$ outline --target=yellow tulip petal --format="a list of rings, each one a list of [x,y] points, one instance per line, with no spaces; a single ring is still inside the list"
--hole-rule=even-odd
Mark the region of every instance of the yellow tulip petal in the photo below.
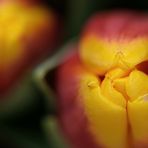
[[[118,91],[114,88],[112,82],[110,78],[105,78],[105,79],[102,84],[101,87],[101,91],[104,96],[114,103],[121,106],[125,108],[126,106],[126,101],[123,95]]]
[[[148,146],[148,95],[143,95],[145,96],[140,97],[136,100],[132,102],[128,102],[128,108],[127,106],[128,112],[128,116],[129,122],[131,126],[131,129],[133,140],[134,145],[138,147],[135,148],[147,148]],[[138,145],[140,146],[137,146]],[[145,146],[142,146],[143,145]]]
[[[109,70],[106,74],[106,77],[108,77],[113,80],[127,76],[128,76],[129,72],[130,71],[126,71],[120,68],[115,68],[117,69],[114,69],[110,71]]]
[[[148,60],[148,49],[147,51],[148,45],[148,39],[146,38],[139,38],[127,41],[126,40],[126,39],[119,40],[115,39],[112,40],[102,39],[98,37],[91,35],[88,36],[90,37],[85,37],[80,43],[80,55],[82,60],[86,65],[87,66],[95,72],[102,75],[103,74],[112,69],[117,67],[121,68],[125,70],[128,70],[133,68],[138,64],[144,61]]]
[[[129,96],[131,101],[132,101],[138,98],[139,97],[144,95],[148,93],[148,76],[144,73],[140,71],[136,70],[135,70],[133,71],[132,71],[127,80],[126,86],[126,90],[128,95]]]
[[[119,68],[116,69],[114,69],[110,71],[106,74],[105,78],[101,85],[101,91],[102,93],[105,97],[110,99],[110,101],[112,101],[116,104],[120,105],[124,107],[126,107],[126,102],[127,98],[125,88],[125,80],[122,80],[126,78],[121,78],[128,75],[128,71],[125,71]],[[125,97],[126,95],[126,99]]]
[[[100,91],[100,83],[96,76],[90,75],[85,75],[85,77],[84,75],[80,84],[80,88],[79,93],[80,91],[80,97],[82,98],[82,102],[84,106],[84,108],[85,114],[88,119],[89,123],[89,128],[90,132],[94,135],[94,138],[98,144],[99,145],[106,148],[127,148],[127,122],[126,109],[122,107],[119,105],[115,104],[111,101],[102,95]]]
[[[125,55],[123,60],[127,63],[130,68],[131,66],[131,68],[144,61],[148,60],[148,39],[139,38],[139,39],[134,40],[128,43],[127,45],[124,49],[124,55]]]
[[[80,55],[85,64],[89,66],[89,68],[92,68],[96,73],[103,74],[112,67],[114,66],[114,64],[113,62],[115,57],[116,47],[115,49],[116,44],[112,43],[108,44],[102,40],[96,38],[96,37],[91,36],[85,39],[84,39],[80,45]]]
[[[114,88],[123,95],[126,100],[126,102],[129,98],[127,94],[125,86],[126,84],[126,82],[128,78],[126,76],[125,78],[121,78],[114,80],[113,85]]]

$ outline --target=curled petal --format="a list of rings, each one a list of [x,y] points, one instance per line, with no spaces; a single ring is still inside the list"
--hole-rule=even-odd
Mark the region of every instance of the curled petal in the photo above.
[[[99,83],[96,77],[92,75],[84,75],[82,81],[81,80],[80,91],[81,97],[83,101],[85,113],[89,121],[89,127],[91,132],[93,133],[94,137],[98,144],[102,145],[102,147],[111,148],[120,148],[118,147],[126,148],[128,143],[127,142],[127,126],[126,109],[121,107],[117,104],[111,103],[110,98],[106,98],[102,95],[101,95]],[[91,83],[96,85],[92,87],[87,85]]]
[[[142,96],[143,96],[148,93],[148,76],[142,72],[137,70],[133,70],[135,71],[132,71],[127,79],[126,86],[127,95],[130,97],[130,101],[136,100],[137,99]]]

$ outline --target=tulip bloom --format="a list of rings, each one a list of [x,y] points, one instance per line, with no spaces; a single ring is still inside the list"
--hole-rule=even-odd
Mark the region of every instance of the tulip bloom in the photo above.
[[[77,47],[73,47],[76,52],[66,58],[65,62],[59,66],[57,73],[57,83],[56,88],[58,97],[59,111],[58,115],[62,129],[65,133],[65,135],[71,142],[75,148],[148,148],[148,75],[147,71],[148,61],[148,18],[146,14],[141,14],[134,12],[113,12],[109,13],[98,14],[91,18],[86,25],[83,32]]]
[[[33,3],[29,5],[29,0],[27,5],[20,1],[6,0],[0,2],[0,29],[1,27],[0,34],[0,93],[1,95],[6,91],[12,87],[21,76],[25,73],[26,69],[31,67],[32,65],[40,60],[48,54],[55,45],[58,32],[58,22],[56,16],[52,11],[48,10],[44,7]]]

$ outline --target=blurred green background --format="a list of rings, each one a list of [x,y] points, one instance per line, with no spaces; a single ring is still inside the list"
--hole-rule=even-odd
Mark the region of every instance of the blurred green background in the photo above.
[[[68,147],[68,146],[59,132],[57,123],[55,118],[53,109],[48,105],[47,100],[41,91],[32,78],[30,82],[33,87],[35,93],[36,99],[32,99],[32,94],[26,96],[28,101],[32,101],[30,105],[26,107],[26,110],[21,110],[19,114],[15,115],[16,116],[10,114],[6,119],[4,114],[4,117],[0,118],[0,148],[60,148],[64,148]],[[129,9],[143,11],[148,11],[148,1],[146,0],[88,0],[42,0],[42,4],[43,3],[50,8],[53,8],[57,12],[61,19],[63,24],[62,33],[62,39],[61,46],[71,39],[79,36],[80,31],[88,17],[98,11],[110,10],[117,9]],[[28,92],[22,92],[25,94]]]

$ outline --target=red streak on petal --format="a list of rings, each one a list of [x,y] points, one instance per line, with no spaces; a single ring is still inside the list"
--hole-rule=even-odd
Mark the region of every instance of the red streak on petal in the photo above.
[[[82,37],[85,36],[92,34],[93,34],[106,39],[109,40],[116,39],[121,40],[126,39],[130,40],[134,38],[141,37],[148,37],[148,18],[147,20],[148,15],[146,14],[130,11],[114,11],[110,12],[100,13],[95,15],[87,22],[82,34]]]
[[[79,99],[78,95],[79,75],[83,73],[84,70],[81,65],[77,54],[76,54],[72,56],[64,63],[64,64],[60,66],[57,72],[57,83],[58,103],[58,115],[61,128],[65,134],[66,138],[68,138],[74,146],[74,148],[102,148],[98,146],[97,146],[94,141],[92,135],[89,133],[88,128],[88,122],[81,105],[82,105]]]

